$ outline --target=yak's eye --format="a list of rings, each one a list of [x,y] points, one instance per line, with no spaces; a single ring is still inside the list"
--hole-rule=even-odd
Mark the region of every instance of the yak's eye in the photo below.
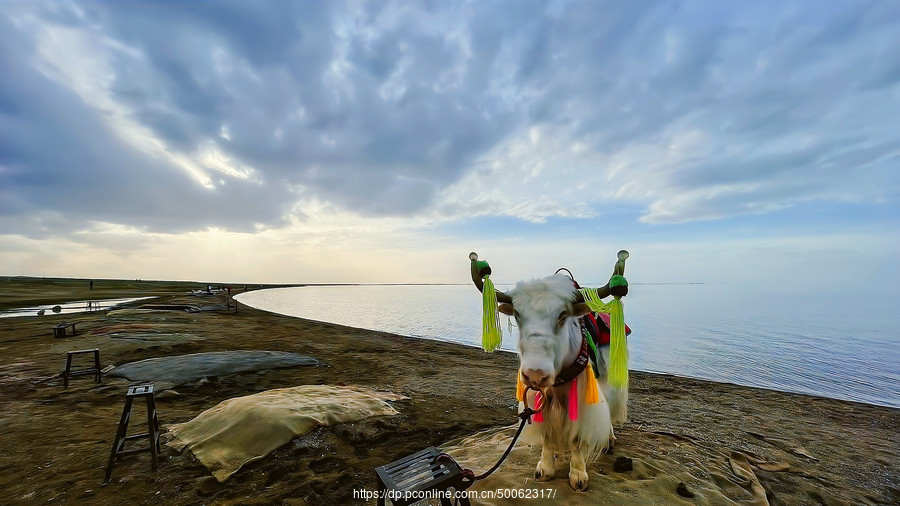
[[[569,314],[565,311],[562,311],[558,317],[558,321],[560,321],[560,322],[566,319],[568,315]]]

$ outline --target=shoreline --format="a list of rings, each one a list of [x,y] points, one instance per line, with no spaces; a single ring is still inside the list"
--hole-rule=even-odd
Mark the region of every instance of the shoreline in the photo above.
[[[516,354],[489,354],[465,345],[379,332],[275,314],[241,305],[237,313],[213,312],[191,314],[168,311],[79,314],[79,335],[55,340],[49,327],[73,315],[0,319],[0,398],[8,408],[0,416],[0,495],[7,503],[42,504],[52,500],[68,503],[208,504],[364,504],[352,498],[354,489],[375,490],[374,468],[431,445],[439,446],[516,422],[517,404],[513,397]],[[629,421],[618,429],[615,451],[590,465],[597,477],[588,492],[574,496],[582,502],[601,504],[610,499],[608,493],[648,483],[664,484],[659,500],[684,500],[666,485],[675,476],[698,494],[695,503],[717,503],[703,488],[731,472],[720,468],[722,451],[738,451],[787,466],[788,471],[754,470],[769,504],[838,503],[888,503],[900,501],[900,409],[677,376],[632,371]],[[400,414],[317,428],[243,468],[220,485],[188,450],[178,453],[164,446],[158,472],[151,472],[147,453],[125,459],[114,467],[112,482],[103,488],[101,482],[128,381],[105,376],[99,386],[86,378],[75,378],[66,390],[58,376],[68,350],[100,347],[102,366],[158,357],[211,351],[264,350],[296,352],[321,360],[322,366],[232,374],[180,386],[157,397],[161,425],[187,421],[223,400],[277,388],[306,384],[361,385],[409,397],[393,404]],[[114,324],[155,326],[165,338],[122,339],[94,331]],[[519,486],[536,486],[527,471],[512,459],[500,469]],[[560,498],[549,504],[565,503],[570,492],[564,476],[539,485],[559,490]],[[618,457],[634,458],[636,468],[631,473],[613,470]],[[167,302],[182,303],[191,298],[175,290],[161,296]],[[519,443],[515,452],[534,451]],[[736,488],[734,500],[749,492]],[[523,467],[536,464],[523,456]],[[604,484],[604,478],[621,480]]]

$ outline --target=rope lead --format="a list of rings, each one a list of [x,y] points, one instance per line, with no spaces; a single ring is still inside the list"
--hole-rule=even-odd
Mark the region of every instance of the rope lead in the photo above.
[[[487,471],[479,475],[475,475],[474,471],[470,469],[462,469],[462,474],[464,481],[463,491],[472,486],[475,482],[486,478],[496,471],[508,456],[518,439],[526,423],[530,424],[532,416],[541,412],[543,408],[543,401],[537,410],[531,408],[526,405],[522,412],[517,415],[521,420],[520,424],[507,449],[497,462]],[[446,453],[442,453],[435,458],[435,463],[444,460],[448,460],[459,466],[453,457]],[[531,390],[540,391],[529,386],[525,390]]]

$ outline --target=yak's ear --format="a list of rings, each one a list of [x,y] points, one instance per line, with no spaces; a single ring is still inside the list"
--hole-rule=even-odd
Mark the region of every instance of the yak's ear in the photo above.
[[[583,316],[589,313],[590,309],[586,303],[574,303],[571,317],[578,317]]]
[[[499,312],[503,313],[510,316],[514,316],[515,312],[514,308],[512,304],[504,303],[500,303],[499,305],[498,303],[498,308]]]

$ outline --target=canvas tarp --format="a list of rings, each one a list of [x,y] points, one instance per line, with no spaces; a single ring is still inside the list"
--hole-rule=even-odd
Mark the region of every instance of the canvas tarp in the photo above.
[[[197,353],[182,355],[157,357],[120,365],[110,372],[110,376],[123,377],[134,382],[154,383],[157,392],[207,377],[212,377],[277,368],[319,365],[317,360],[300,354],[276,351],[239,350]]]
[[[371,416],[399,414],[387,401],[404,399],[400,395],[357,387],[318,385],[305,385],[266,391],[252,395],[229,399],[207,410],[188,422],[170,425],[166,428],[175,438],[166,444],[180,451],[187,447],[222,483],[245,464],[262,458],[299,435],[309,431],[318,425],[330,425],[357,420]]]

